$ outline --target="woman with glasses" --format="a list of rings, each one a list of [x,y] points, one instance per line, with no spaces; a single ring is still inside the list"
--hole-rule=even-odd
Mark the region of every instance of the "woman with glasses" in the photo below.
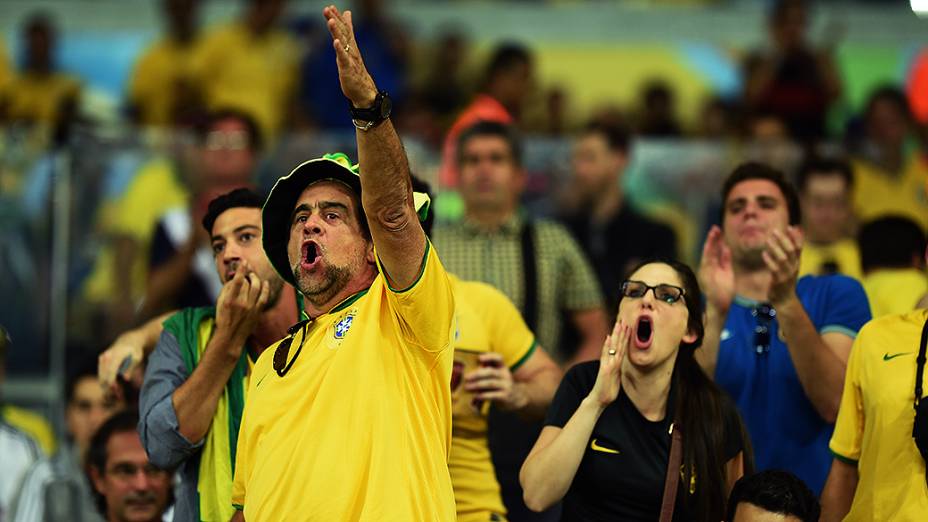
[[[677,262],[646,262],[634,270],[622,287],[616,324],[604,344],[600,360],[578,364],[567,372],[549,409],[544,428],[519,474],[527,506],[539,511],[563,499],[563,520],[659,520],[673,432],[682,433],[682,457],[673,520],[721,520],[724,516],[727,496],[733,483],[743,475],[747,450],[740,419],[732,402],[706,377],[693,357],[703,338],[703,306],[696,276],[688,266]]]

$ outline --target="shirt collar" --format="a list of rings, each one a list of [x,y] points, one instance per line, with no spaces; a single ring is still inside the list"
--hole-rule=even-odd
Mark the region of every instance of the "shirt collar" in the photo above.
[[[488,228],[477,223],[470,221],[465,217],[462,221],[462,228],[468,233],[473,236],[479,236],[496,234],[503,235],[517,235],[521,230],[525,220],[521,212],[516,212],[502,223],[498,229],[494,231],[489,230]]]

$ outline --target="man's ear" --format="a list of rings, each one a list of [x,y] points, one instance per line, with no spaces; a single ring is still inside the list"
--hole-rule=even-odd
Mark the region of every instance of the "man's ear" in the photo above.
[[[105,483],[104,479],[99,470],[95,466],[91,465],[88,468],[90,475],[91,481],[94,488],[99,494],[104,495]]]
[[[369,265],[376,266],[376,254],[375,254],[373,241],[369,241],[368,244],[366,254],[366,261]]]

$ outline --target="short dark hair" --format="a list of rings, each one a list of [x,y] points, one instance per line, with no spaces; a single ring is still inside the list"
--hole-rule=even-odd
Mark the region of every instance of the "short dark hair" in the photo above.
[[[238,121],[243,124],[249,137],[249,146],[252,151],[259,152],[262,150],[264,143],[264,138],[255,118],[247,113],[237,109],[229,108],[223,108],[209,113],[193,127],[198,143],[203,144],[207,136],[213,129],[218,122],[228,119],[233,119]]]
[[[724,182],[721,194],[722,198],[722,205],[720,219],[723,224],[727,199],[733,188],[738,184],[745,181],[757,179],[768,180],[777,185],[786,200],[790,225],[798,225],[801,221],[801,214],[798,195],[795,188],[780,171],[762,163],[754,162],[747,162],[736,167]]]
[[[516,165],[522,166],[522,147],[521,140],[517,132],[513,126],[494,121],[482,120],[462,131],[457,140],[457,163],[460,167],[463,161],[463,151],[467,143],[472,139],[476,137],[498,137],[504,140],[507,144],[514,161]]]
[[[926,244],[926,236],[918,224],[907,217],[894,215],[876,219],[866,223],[859,229],[857,238],[861,259],[861,267],[865,273],[871,270],[882,268],[910,268],[914,259],[921,259],[925,252]]]
[[[591,121],[584,127],[583,135],[600,135],[605,139],[610,150],[624,154],[628,152],[630,140],[630,135],[627,129],[621,126],[604,122],[596,121]]]
[[[816,497],[803,481],[791,473],[778,470],[767,470],[750,475],[743,476],[734,485],[729,496],[727,520],[733,520],[739,503],[749,503],[771,512],[799,518],[802,522],[818,522],[820,514],[820,505]]]
[[[89,479],[99,513],[106,516],[106,498],[96,489],[89,469],[96,469],[99,474],[105,474],[108,457],[107,446],[108,442],[115,434],[129,432],[136,432],[139,419],[138,413],[134,410],[126,410],[114,414],[99,427],[92,437],[86,454],[86,466]]]
[[[209,202],[208,209],[202,220],[202,224],[207,233],[211,235],[213,226],[220,215],[229,209],[242,207],[249,208],[262,208],[264,200],[257,193],[247,188],[237,188],[229,192],[218,196]]]
[[[494,78],[499,74],[507,71],[518,65],[530,64],[532,60],[532,56],[528,48],[521,44],[513,42],[504,42],[496,47],[488,62],[486,72],[486,78],[488,82]]]
[[[840,176],[845,183],[845,187],[849,190],[853,187],[853,171],[849,162],[842,159],[832,158],[824,158],[810,157],[801,166],[797,173],[796,181],[796,185],[799,192],[804,192],[810,179],[819,176],[832,176],[836,175]]]

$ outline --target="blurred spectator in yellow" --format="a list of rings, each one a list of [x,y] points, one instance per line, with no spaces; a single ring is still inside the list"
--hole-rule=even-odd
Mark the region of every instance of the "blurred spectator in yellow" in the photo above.
[[[5,44],[1,39],[0,42],[0,92],[11,79],[13,73]]]
[[[457,154],[456,149],[458,138],[463,131],[481,121],[488,121],[508,125],[518,120],[521,114],[523,102],[529,93],[534,83],[534,60],[529,50],[519,44],[507,43],[497,47],[493,53],[487,67],[483,86],[476,96],[457,118],[447,134],[443,146],[439,180],[443,187],[456,187],[458,183]]]
[[[25,409],[6,403],[0,395],[0,423],[12,426],[27,436],[47,455],[53,454],[56,449],[56,441],[50,425],[42,416]],[[9,335],[2,325],[0,325],[0,388],[5,380],[7,355],[12,345],[12,341]]]
[[[802,228],[805,235],[805,243],[801,252],[799,275],[822,275],[840,273],[860,280],[862,275],[860,257],[856,241],[852,238],[853,215],[851,201],[853,178],[851,167],[846,161],[825,159],[810,159],[800,169],[797,180],[801,206]]]
[[[925,273],[925,261],[926,235],[918,225],[906,217],[898,216],[888,216],[864,224],[858,234],[858,239],[864,276],[862,282],[869,299],[873,318],[889,314],[899,314],[909,312],[915,309],[918,302],[928,291],[928,278]]]
[[[644,87],[641,94],[641,105],[638,126],[638,134],[644,137],[667,138],[680,137],[682,132],[676,116],[675,97],[672,87],[663,80],[657,79],[648,82]]]
[[[167,34],[144,52],[137,62],[129,82],[128,100],[130,117],[140,125],[164,128],[184,119],[184,114],[196,105],[194,88],[192,82],[192,59],[194,47],[197,41],[197,12],[200,0],[160,0],[167,29]]]
[[[146,319],[173,309],[212,305],[218,297],[222,284],[216,275],[213,255],[208,234],[199,224],[206,213],[209,201],[235,188],[251,186],[263,143],[261,132],[255,120],[245,113],[230,109],[213,113],[196,131],[198,143],[196,171],[191,174],[192,197],[186,204],[167,211],[158,220],[151,243],[147,289],[140,317]]]
[[[635,210],[623,190],[622,179],[629,162],[629,135],[622,128],[592,123],[582,132],[573,145],[571,190],[576,194],[563,220],[592,263],[607,302],[608,312],[613,316],[616,312],[622,284],[630,269],[647,259],[676,259],[676,236],[669,227],[651,220]]]
[[[792,135],[801,142],[813,141],[824,137],[826,118],[829,107],[841,94],[841,81],[828,45],[818,49],[813,48],[806,40],[808,13],[806,2],[802,0],[777,0],[772,7],[768,20],[769,42],[766,48],[751,52],[744,65],[744,76],[745,100],[749,111],[769,111],[781,117]]]
[[[105,396],[96,376],[96,358],[88,358],[79,363],[76,370],[72,371],[65,388],[65,418],[68,440],[54,457],[39,460],[25,473],[9,520],[13,522],[48,521],[70,520],[76,522],[93,522],[99,520],[90,486],[84,471],[84,464],[91,438],[103,422],[125,405]]]
[[[928,231],[928,202],[925,191],[925,185],[928,180],[928,160],[919,153],[913,118],[905,94],[896,86],[882,86],[872,93],[866,106],[864,117],[864,135],[862,143],[857,144],[856,157],[853,164],[855,176],[854,199],[855,210],[860,221],[869,221],[885,215],[894,214],[904,215],[919,224],[923,231]]]
[[[169,135],[170,153],[157,155],[145,163],[134,175],[124,194],[113,204],[102,225],[105,243],[98,255],[91,273],[84,285],[82,300],[87,306],[85,311],[90,321],[98,324],[97,340],[105,343],[135,324],[138,308],[146,290],[148,260],[151,242],[159,218],[170,209],[186,205],[189,197],[185,172],[190,170],[187,137],[183,132]]]
[[[25,53],[23,69],[14,75],[0,94],[0,122],[19,123],[34,126],[59,138],[66,134],[68,125],[76,114],[81,88],[79,80],[73,76],[57,71],[54,58],[57,30],[50,16],[42,11],[32,15],[27,19],[22,32],[22,40]]]
[[[294,39],[275,25],[287,0],[248,0],[243,17],[211,31],[198,46],[193,61],[193,71],[199,94],[210,111],[228,108],[239,110],[249,115],[257,121],[263,135],[270,143],[274,140],[286,122],[293,100],[299,54]]]

